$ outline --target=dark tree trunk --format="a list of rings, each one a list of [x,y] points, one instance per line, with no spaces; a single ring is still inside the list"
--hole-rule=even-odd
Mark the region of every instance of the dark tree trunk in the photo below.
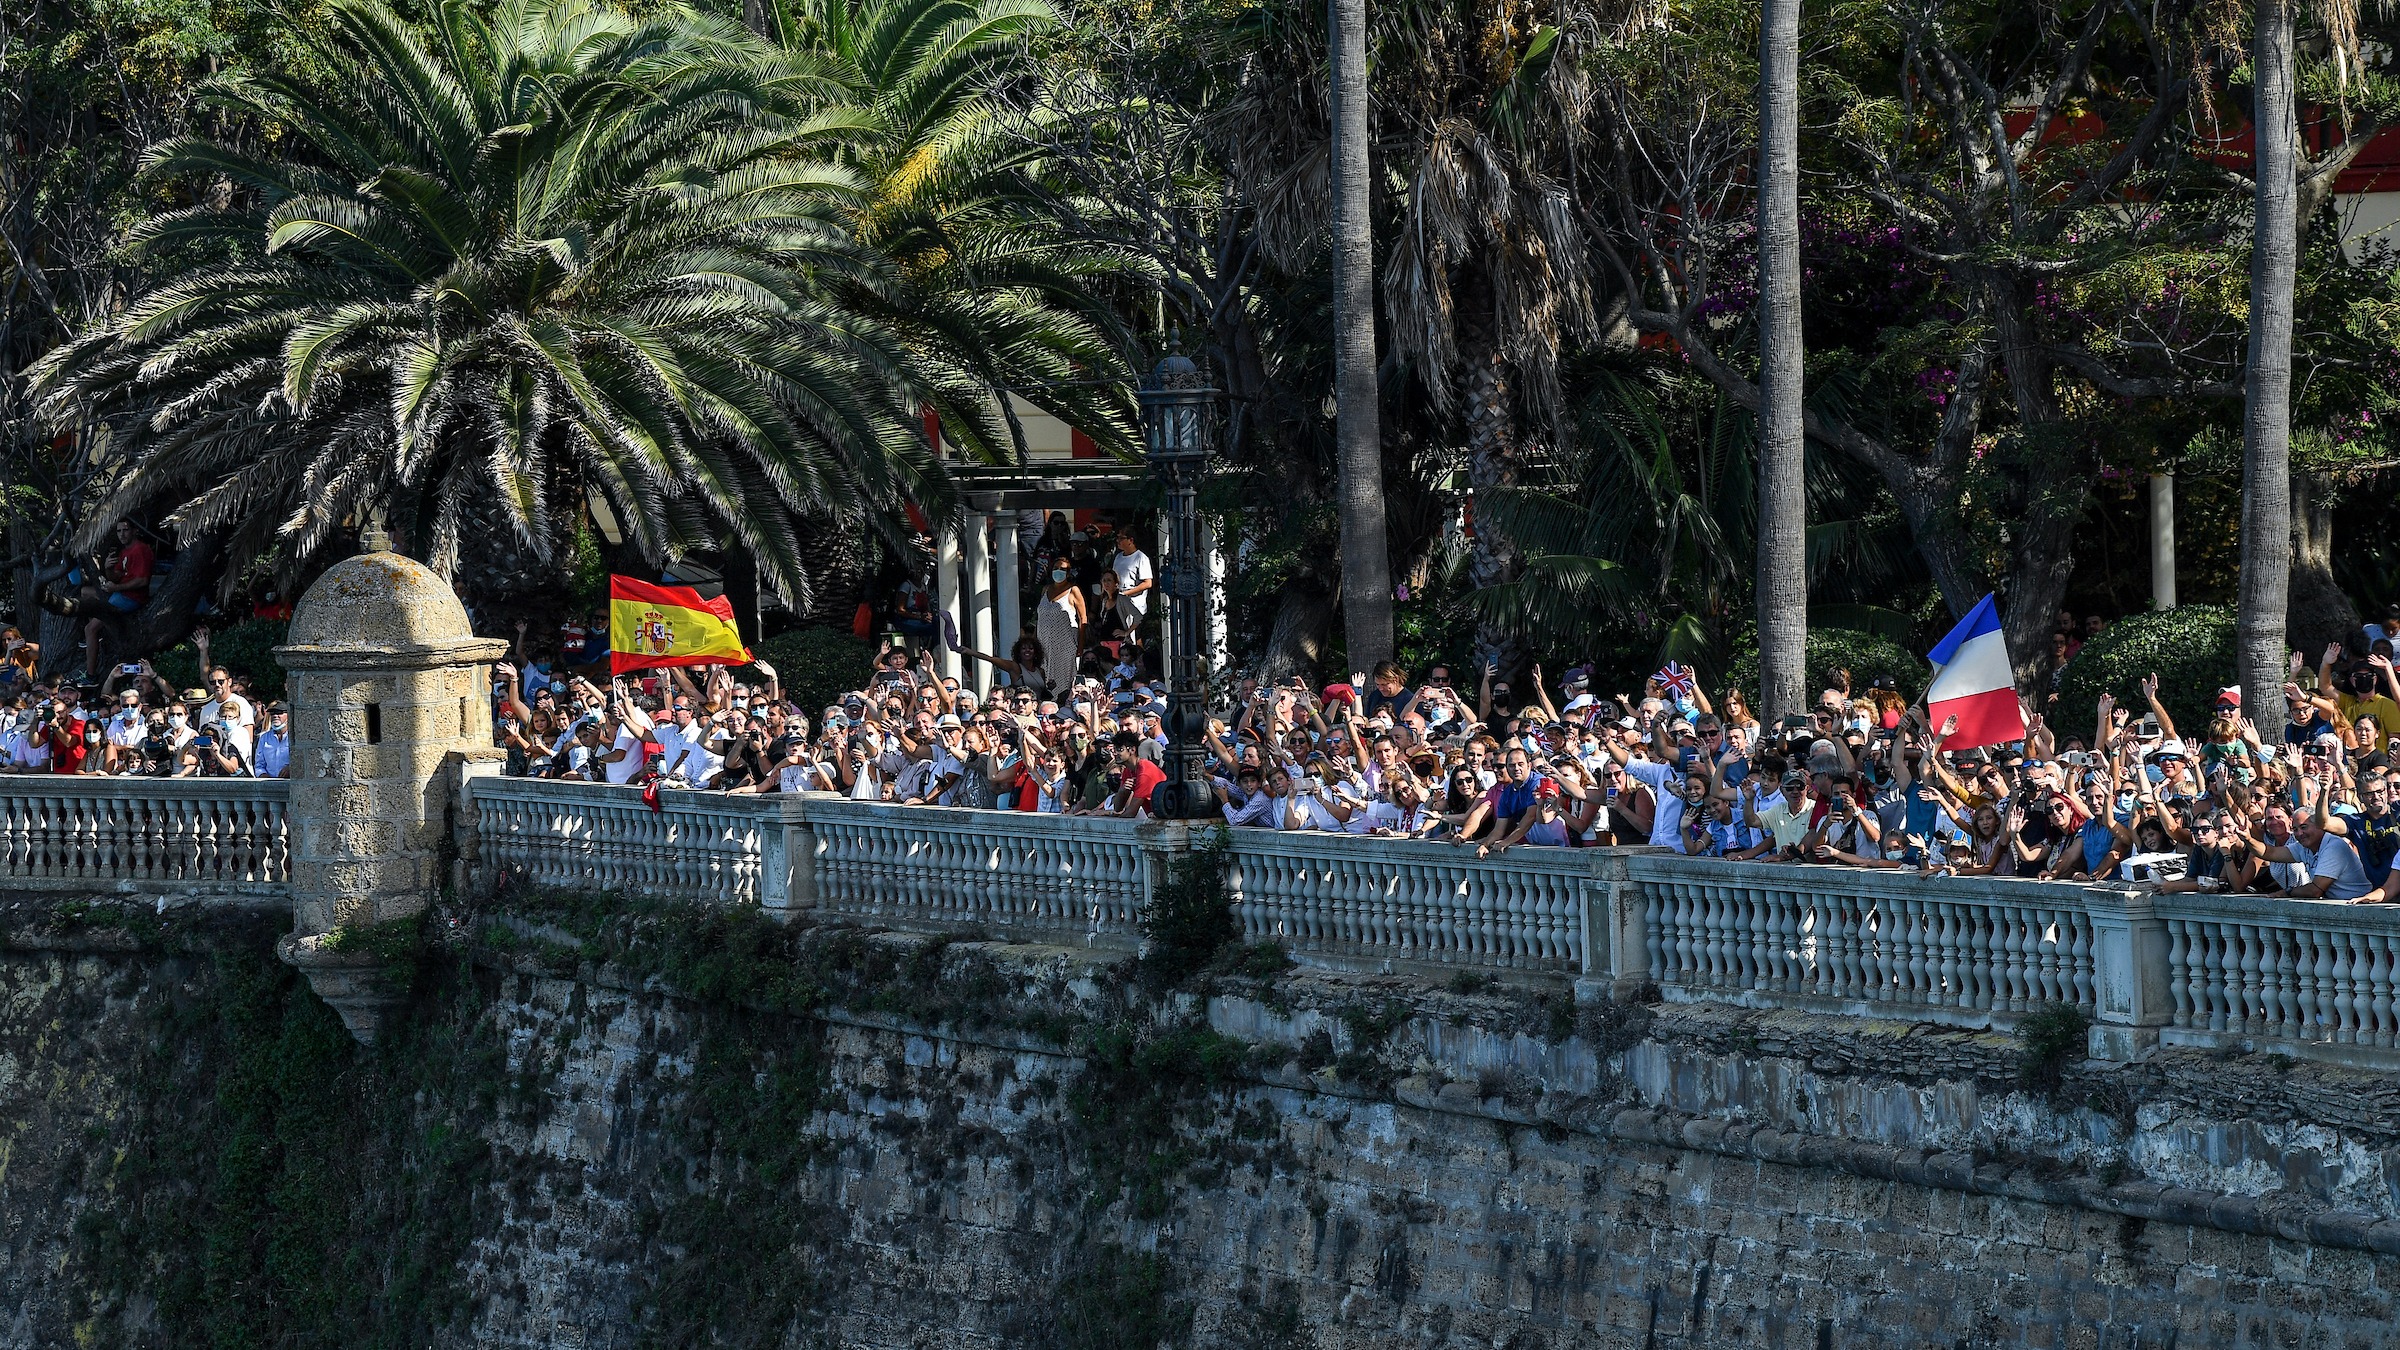
[[[2297,138],[2294,81],[2294,8],[2290,0],[2256,0],[2254,27],[2254,229],[2244,435],[2244,497],[2237,627],[2244,694],[2251,716],[2266,725],[2282,710],[2280,688],[2286,677],[2286,631],[2292,551],[2289,451],[2289,411],[2293,304],[2297,256],[2296,169]]]
[[[1458,290],[1469,484],[1479,504],[1496,489],[1517,483],[1522,461],[1515,423],[1515,395],[1510,369],[1498,347],[1491,288],[1479,274],[1471,273]],[[1515,578],[1522,558],[1514,542],[1488,521],[1478,508],[1467,566],[1469,583],[1478,590],[1505,584]],[[1507,627],[1479,621],[1473,643],[1476,664],[1493,668],[1498,679],[1513,680],[1524,657],[1523,645]]]
[[[1331,37],[1333,298],[1343,611],[1348,663],[1361,672],[1391,657],[1393,650],[1393,597],[1388,550],[1378,395],[1370,208],[1368,81],[1365,52],[1366,0],[1329,0]]]
[[[2306,473],[2295,473],[2290,480],[2294,545],[2287,600],[2287,625],[2290,644],[2313,662],[2329,643],[2351,644],[2361,629],[2361,616],[2333,575],[2333,516],[2328,485]]]
[[[1800,713],[1809,705],[1805,674],[1807,584],[1798,189],[1797,81],[1800,0],[1764,0],[1762,7],[1758,229],[1760,388],[1757,464],[1759,502],[1756,567],[1756,599],[1761,681],[1759,711],[1769,719]]]

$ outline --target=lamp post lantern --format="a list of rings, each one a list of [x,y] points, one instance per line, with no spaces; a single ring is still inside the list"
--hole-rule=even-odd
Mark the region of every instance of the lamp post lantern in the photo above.
[[[1159,572],[1159,590],[1168,598],[1166,674],[1168,689],[1166,780],[1153,792],[1151,814],[1160,819],[1194,819],[1213,815],[1213,796],[1203,771],[1206,730],[1204,651],[1205,598],[1208,587],[1208,558],[1201,544],[1197,494],[1214,443],[1217,392],[1192,360],[1176,354],[1161,361],[1139,391],[1148,461],[1165,489],[1166,527]]]

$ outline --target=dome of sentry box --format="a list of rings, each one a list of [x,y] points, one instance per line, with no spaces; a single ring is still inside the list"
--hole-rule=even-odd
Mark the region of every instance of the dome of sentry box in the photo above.
[[[288,629],[287,646],[303,649],[399,652],[443,648],[475,638],[463,606],[447,582],[419,562],[391,552],[373,552],[346,559],[323,574],[300,599]]]

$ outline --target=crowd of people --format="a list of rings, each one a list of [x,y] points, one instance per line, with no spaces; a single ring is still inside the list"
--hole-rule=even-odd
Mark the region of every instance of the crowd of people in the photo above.
[[[1416,675],[1390,664],[1323,687],[1242,679],[1209,719],[1204,756],[1218,815],[1238,827],[1445,841],[1487,858],[1516,848],[1635,844],[1762,863],[1829,864],[1946,874],[2153,882],[2168,890],[2247,891],[2362,903],[2399,898],[2400,687],[2391,662],[2400,611],[2362,634],[2364,655],[2332,646],[2312,674],[2296,661],[2278,718],[2262,729],[2234,687],[2218,692],[2205,727],[2178,727],[2147,679],[2134,707],[2103,699],[2092,727],[2054,727],[2028,705],[2026,738],[2012,745],[1958,749],[1886,678],[1854,685],[1846,671],[1806,715],[1763,724],[1738,689],[1712,699],[1690,672],[1669,666],[1635,695],[1598,693],[1587,667],[1551,684],[1536,667],[1523,697],[1487,668],[1463,688],[1445,664]],[[1166,777],[1166,697],[1155,666],[1133,632],[1061,671],[1036,633],[1006,656],[961,652],[994,668],[995,689],[979,699],[972,681],[937,673],[933,647],[885,645],[861,685],[819,710],[790,706],[769,668],[749,683],[724,670],[670,671],[610,683],[540,675],[531,687],[504,666],[502,733],[517,772],[747,792],[828,791],[865,801],[1139,818]]]
[[[1416,674],[1390,663],[1330,684],[1238,678],[1207,721],[1205,767],[1216,813],[1236,827],[1443,841],[1487,858],[1517,848],[1636,844],[1737,860],[2058,879],[2147,881],[2168,890],[2245,891],[2366,904],[2400,898],[2400,681],[2394,674],[2400,604],[2348,642],[2329,645],[2312,671],[2296,654],[2278,710],[2245,709],[2239,688],[2218,691],[2205,726],[2178,727],[2149,678],[2130,707],[2103,697],[2091,727],[2050,725],[2045,705],[2025,704],[2026,736],[2011,745],[1960,747],[1888,678],[1836,677],[1807,714],[1764,724],[1735,688],[1712,700],[1692,672],[1670,664],[1635,694],[1603,692],[1586,666],[1551,684],[1535,666],[1522,694],[1487,667],[1460,684],[1447,664]],[[665,668],[606,677],[604,636],[587,630],[530,648],[524,624],[492,684],[495,736],[513,774],[745,793],[827,791],[866,801],[1139,818],[1166,777],[1166,698],[1146,623],[1155,570],[1131,533],[1071,530],[1053,516],[1021,559],[1034,582],[1030,628],[1004,656],[963,648],[900,597],[894,628],[859,685],[820,709],[793,705],[772,666]],[[206,687],[176,691],[144,660],[113,666],[96,680],[41,680],[32,648],[11,629],[0,664],[0,763],[13,772],[276,777],[289,763],[288,714],[281,703],[258,704],[244,678],[210,662],[205,628],[195,635]],[[2056,642],[2066,657],[2105,625],[2062,615]],[[940,674],[935,652],[947,646],[969,675]],[[977,696],[977,665],[990,667],[990,695]]]
[[[284,777],[289,769],[290,735],[288,707],[280,701],[262,702],[253,697],[250,678],[210,662],[208,628],[200,627],[193,634],[204,686],[177,691],[147,659],[115,665],[96,679],[45,678],[40,674],[38,648],[14,628],[0,629],[0,772],[177,777]]]

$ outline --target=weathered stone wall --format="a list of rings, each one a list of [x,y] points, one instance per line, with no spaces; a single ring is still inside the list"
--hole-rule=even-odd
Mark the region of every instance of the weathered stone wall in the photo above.
[[[734,1343],[861,1347],[1179,1344],[1219,1346],[2373,1346],[2397,1344],[2389,1086],[2319,1066],[2172,1053],[2131,1069],[2070,1066],[2055,1092],[2018,1088],[2019,1048],[1992,1036],[1686,1008],[1575,1010],[1552,992],[1291,973],[1215,977],[1212,991],[1149,998],[1082,953],[884,937],[821,958],[822,935],[785,935],[715,964],[529,918],[448,915],[451,1021],[491,1048],[496,1089],[453,1204],[471,1220],[448,1266],[457,1312],[436,1343],[506,1347]],[[161,1001],[196,998],[212,967],[170,939],[52,925],[9,938],[0,963],[0,1346],[180,1343],[139,1295],[96,1291],[95,1216],[110,1214],[111,1131],[149,1089],[124,1079]],[[716,991],[698,1000],[667,991],[675,979]]]

